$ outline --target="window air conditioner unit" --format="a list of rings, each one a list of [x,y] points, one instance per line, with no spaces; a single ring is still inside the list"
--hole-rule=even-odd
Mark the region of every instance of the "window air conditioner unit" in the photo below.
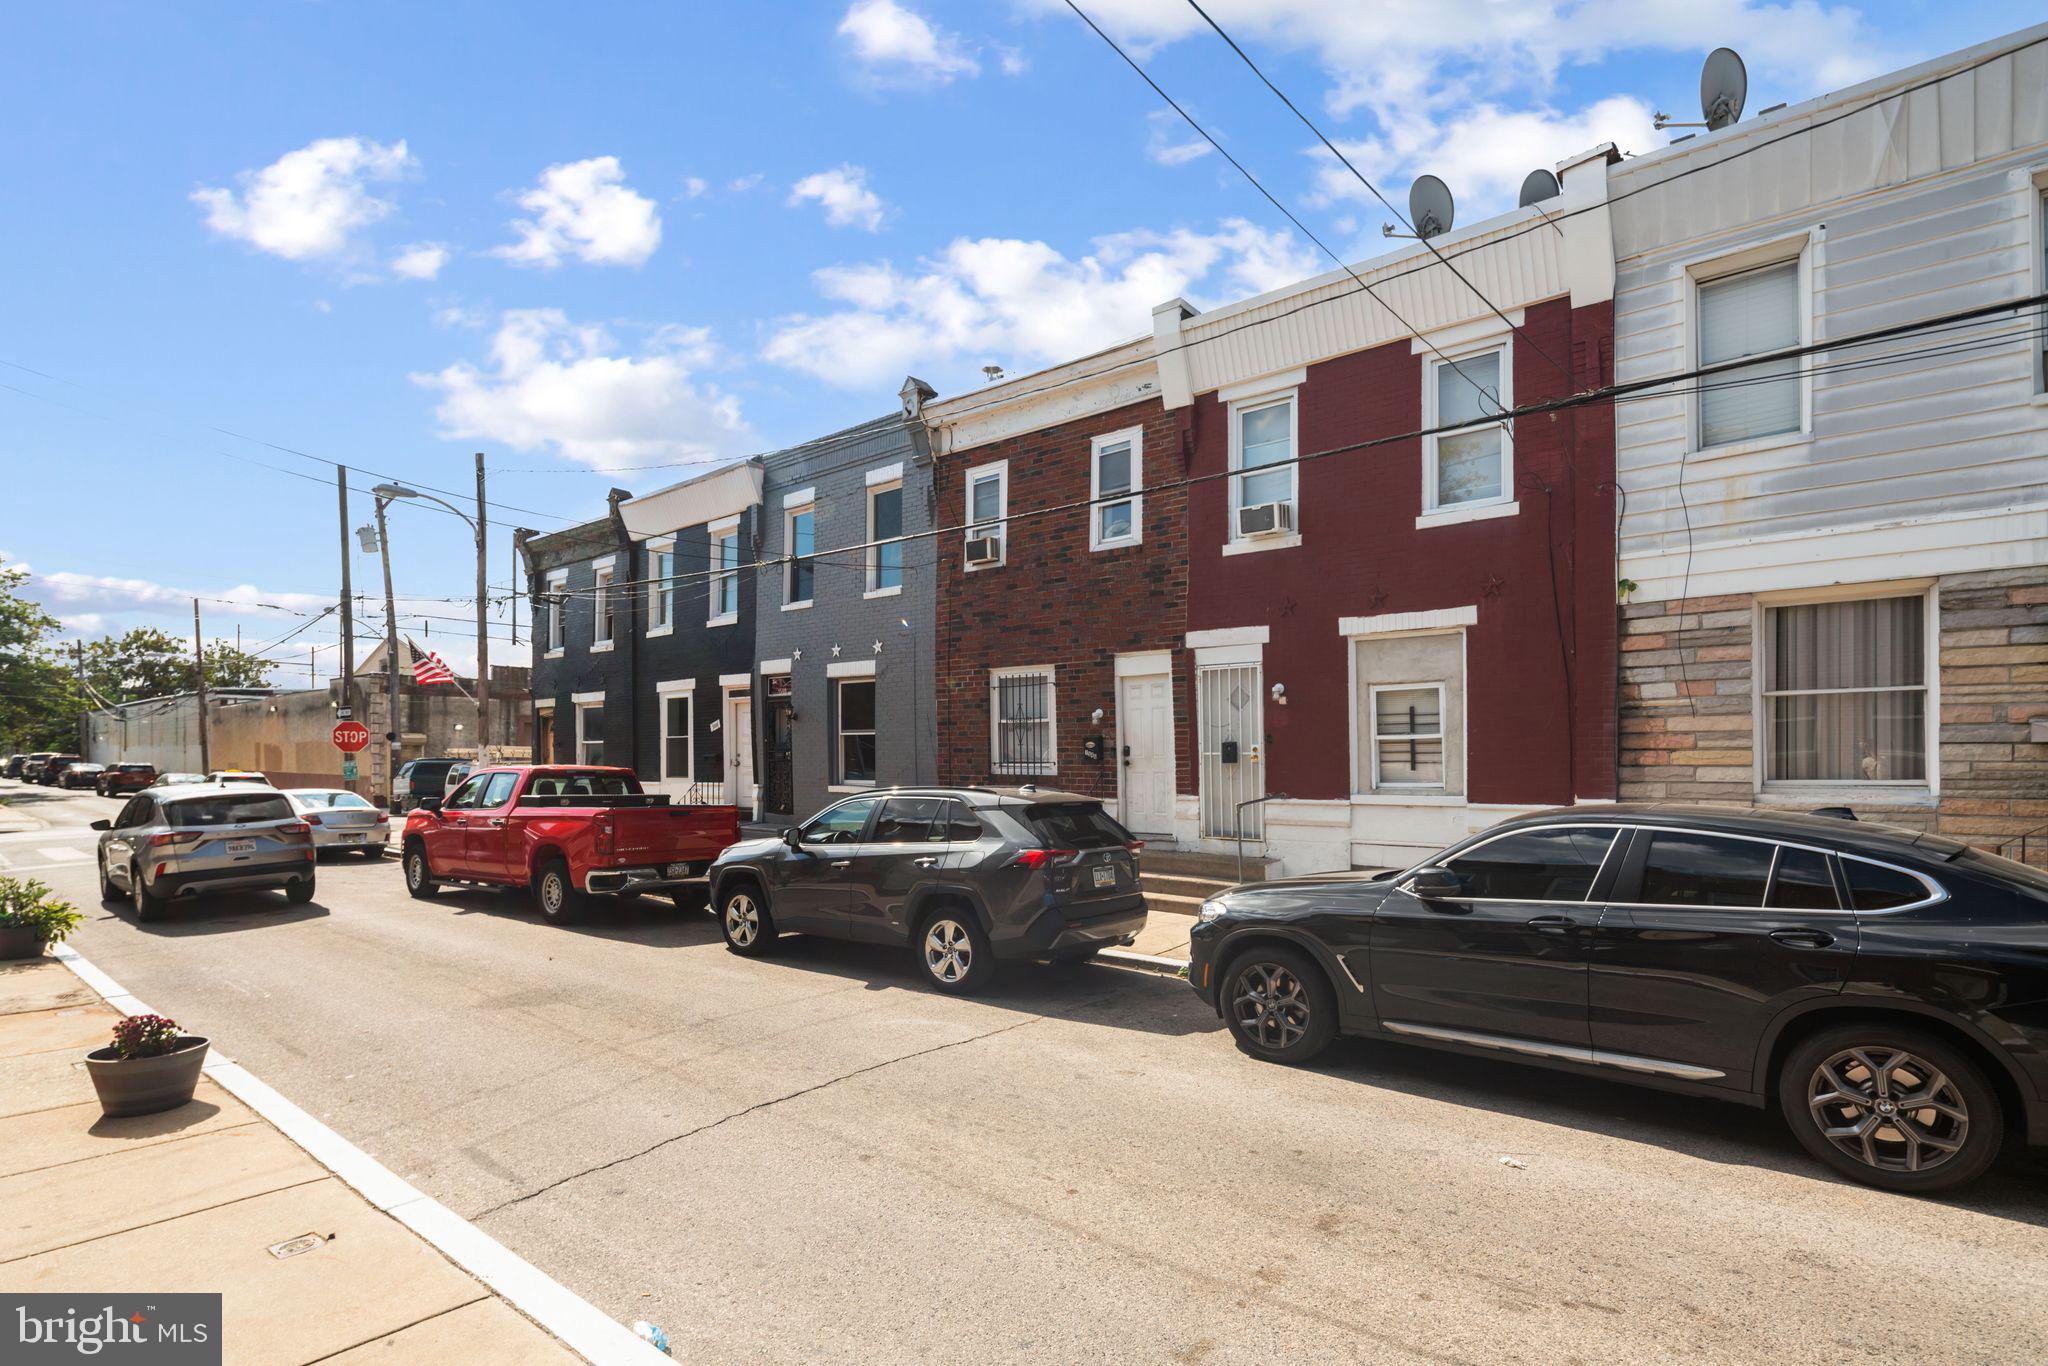
[[[1238,511],[1238,531],[1240,536],[1247,538],[1287,533],[1293,530],[1293,504],[1276,502],[1242,507]]]
[[[968,539],[965,546],[966,561],[970,565],[991,565],[1000,563],[1002,559],[1002,545],[1001,538],[997,536],[981,536]]]

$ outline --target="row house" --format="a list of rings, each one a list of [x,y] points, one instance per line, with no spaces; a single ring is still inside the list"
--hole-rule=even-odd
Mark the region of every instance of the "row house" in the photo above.
[[[2048,399],[2038,309],[2002,311],[1973,323],[1852,346],[1847,338],[2043,293],[2048,273],[2048,25],[1698,137],[1616,167],[1612,172],[1617,378],[1625,382],[1802,346],[1815,352],[1628,398],[1618,405],[1617,464],[1627,498],[1618,547],[1623,585],[1620,788],[1625,797],[1808,808],[1836,804],[1992,847],[2048,823]]]
[[[787,824],[843,795],[878,785],[930,782],[935,777],[937,721],[932,695],[934,609],[933,486],[917,413],[933,390],[911,377],[902,390],[903,411],[762,458],[760,532],[746,557],[764,564],[754,581],[754,656],[739,668],[757,670],[760,818]]]
[[[1148,337],[1043,373],[1020,377],[926,407],[939,521],[958,530],[936,543],[938,607],[936,649],[939,774],[949,781],[1053,786],[1102,798],[1130,829],[1149,838],[1174,837],[1194,774],[1184,641],[1188,594],[1185,478],[1189,448],[1187,417],[1168,412],[1159,398],[1158,370]]]

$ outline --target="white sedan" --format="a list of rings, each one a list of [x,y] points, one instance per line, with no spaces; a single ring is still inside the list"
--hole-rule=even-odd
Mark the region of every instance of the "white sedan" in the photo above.
[[[316,852],[324,852],[333,849],[358,851],[373,860],[384,856],[390,832],[389,814],[358,794],[342,789],[290,789],[285,792],[295,811],[309,824]]]

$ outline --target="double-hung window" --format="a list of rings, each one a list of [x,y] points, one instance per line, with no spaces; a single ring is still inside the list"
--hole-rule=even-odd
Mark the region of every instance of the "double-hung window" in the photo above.
[[[1501,347],[1429,362],[1425,424],[1432,428],[1458,423],[1483,423],[1425,437],[1425,513],[1504,503],[1512,498],[1512,436],[1509,421],[1500,416],[1509,410],[1507,349]]]
[[[576,703],[576,730],[577,762],[581,765],[601,765],[605,762],[603,731],[604,708],[602,702]]]
[[[607,565],[596,570],[593,598],[594,614],[593,649],[611,649],[614,641],[614,614],[615,608],[614,569]]]
[[[1007,556],[1007,462],[998,462],[970,469],[966,477],[966,568],[970,570],[1003,565]]]
[[[1371,688],[1373,788],[1419,788],[1442,789],[1445,785],[1445,693],[1441,684],[1378,686]]]
[[[868,521],[867,536],[869,547],[866,559],[866,595],[882,596],[901,592],[904,570],[903,513],[904,488],[899,475],[894,481],[871,484],[867,490]]]
[[[841,678],[835,680],[836,698],[837,754],[835,780],[842,784],[871,784],[875,781],[877,766],[876,683],[873,678]]]
[[[785,509],[786,553],[789,557],[785,569],[785,608],[810,606],[814,594],[816,539],[816,504],[806,504]]]
[[[545,601],[544,630],[547,657],[559,657],[563,650],[565,639],[565,607],[567,576],[566,569],[549,572],[545,585],[544,597]]]
[[[712,572],[710,576],[708,625],[724,625],[737,621],[739,605],[739,587],[737,570],[739,562],[739,542],[738,519],[734,518],[726,522],[712,524],[709,529],[709,566]]]
[[[1142,541],[1142,498],[1137,496],[1143,485],[1142,462],[1142,428],[1133,428],[1093,438],[1091,445],[1091,551],[1138,544]]]
[[[1057,773],[1056,732],[1054,704],[1054,673],[1051,667],[1000,669],[991,674],[992,770],[1000,775],[1039,775]]]
[[[1274,401],[1250,403],[1231,410],[1231,541],[1274,532],[1290,532],[1298,529],[1295,400],[1292,395]],[[1246,532],[1247,520],[1258,523],[1255,530]],[[1270,517],[1257,511],[1265,508],[1277,509]]]
[[[693,693],[688,690],[672,690],[666,685],[657,684],[657,690],[661,707],[661,727],[662,779],[687,782],[694,780],[693,719]]]
[[[675,589],[673,581],[674,567],[673,540],[649,542],[647,574],[648,578],[649,634],[666,634],[672,631]]]
[[[1764,775],[1767,782],[1926,784],[1928,777],[1927,595],[1916,594],[1857,600],[1771,605],[1764,607],[1763,717],[1766,749]]]
[[[1700,366],[1713,366],[1802,344],[1801,263],[1794,258],[1700,281],[1697,286],[1697,353]],[[1798,357],[1785,357],[1702,376],[1698,382],[1698,446],[1704,450],[1799,431],[1804,426],[1802,365]]]

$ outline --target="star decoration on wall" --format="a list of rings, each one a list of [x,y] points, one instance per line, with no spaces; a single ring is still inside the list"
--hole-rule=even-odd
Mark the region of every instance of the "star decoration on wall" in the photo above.
[[[792,661],[802,661],[803,653],[800,647],[792,651]]]
[[[831,648],[831,655],[836,658],[841,656],[842,651],[842,647],[835,643]]]
[[[876,640],[873,645],[873,651],[877,656],[883,652],[883,644],[880,640]]]
[[[1368,611],[1377,614],[1388,600],[1389,595],[1383,586],[1375,586],[1367,598]]]
[[[1482,590],[1482,597],[1492,598],[1500,596],[1504,589],[1504,581],[1496,574],[1490,574]]]

